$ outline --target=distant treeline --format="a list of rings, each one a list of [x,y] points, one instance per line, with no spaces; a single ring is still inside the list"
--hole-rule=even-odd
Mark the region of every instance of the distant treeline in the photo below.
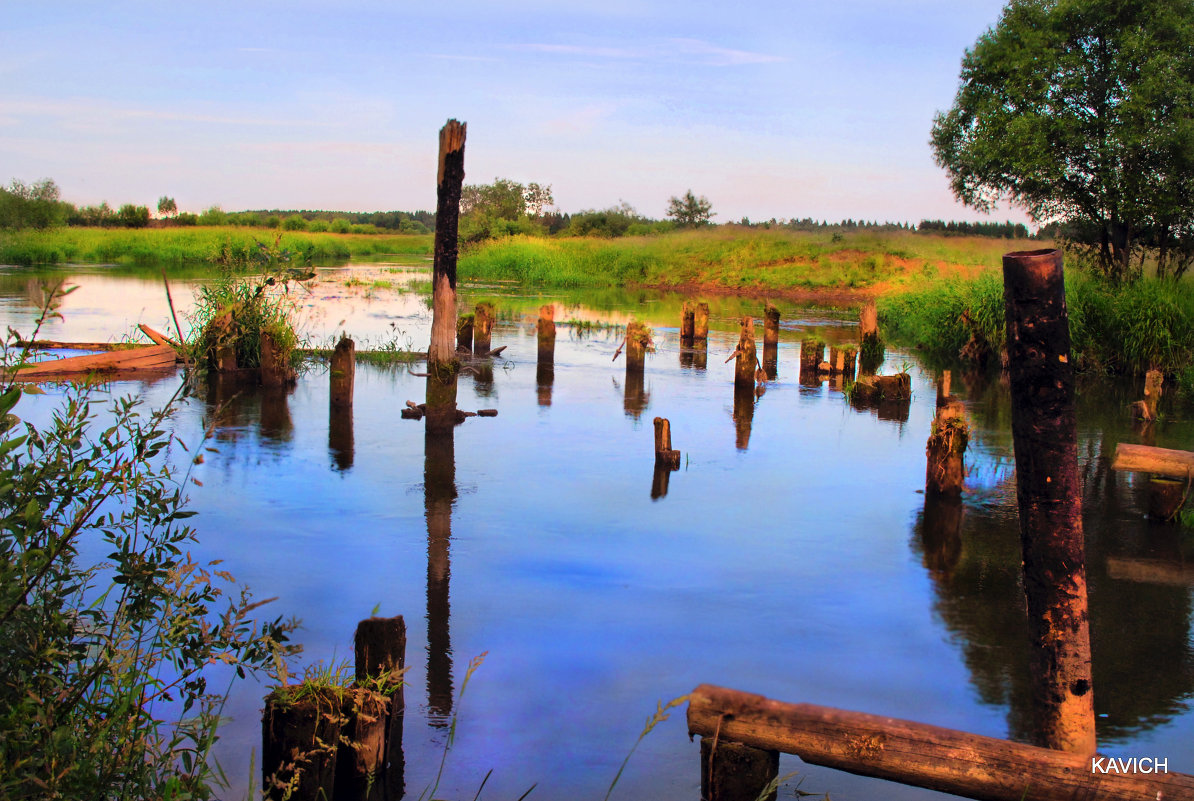
[[[1030,232],[1024,224],[1007,221],[1003,223],[989,222],[965,222],[934,220],[921,220],[916,229],[921,232],[951,234],[1000,238],[1030,238]]]

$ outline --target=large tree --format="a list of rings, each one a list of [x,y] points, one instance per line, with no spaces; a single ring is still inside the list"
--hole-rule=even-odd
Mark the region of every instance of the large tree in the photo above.
[[[1194,0],[1011,0],[996,26],[984,33],[963,58],[959,89],[951,110],[935,116],[931,142],[937,163],[948,171],[955,196],[971,207],[989,211],[1001,197],[1023,208],[1038,223],[1060,222],[1104,274],[1119,281],[1140,274],[1146,253],[1155,255],[1159,275],[1180,275],[1194,258]]]
[[[682,227],[708,225],[713,214],[710,201],[704,196],[698,197],[689,189],[682,198],[673,196],[669,200],[667,215],[672,218]]]

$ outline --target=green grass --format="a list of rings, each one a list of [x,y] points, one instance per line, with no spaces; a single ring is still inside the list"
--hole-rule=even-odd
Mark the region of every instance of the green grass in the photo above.
[[[277,234],[275,230],[232,227],[121,229],[79,228],[68,227],[41,231],[0,231],[0,263],[20,265],[49,264],[66,262],[167,263],[242,263],[251,260],[258,251],[257,243],[272,245]],[[379,235],[283,232],[277,246],[303,259],[320,260],[379,255],[425,255],[432,251],[431,235]]]
[[[1169,282],[1148,278],[1116,288],[1075,269],[1066,275],[1066,292],[1070,323],[1073,357],[1078,368],[1136,375],[1153,368],[1181,376],[1194,361],[1194,284]],[[945,360],[953,359],[970,337],[970,328],[961,321],[962,312],[968,310],[977,328],[997,352],[1004,342],[1004,308],[1001,275],[993,269],[968,280],[935,280],[879,299],[879,308],[885,334],[896,341],[918,347],[931,356]]]
[[[698,285],[737,290],[780,291],[787,289],[855,289],[922,283],[941,273],[968,273],[998,265],[1002,254],[1024,244],[1007,240],[921,235],[910,232],[863,232],[842,234],[769,230],[749,230],[727,227],[619,239],[514,237],[488,241],[461,254],[458,269],[460,278],[568,288],[629,285],[666,287]]]

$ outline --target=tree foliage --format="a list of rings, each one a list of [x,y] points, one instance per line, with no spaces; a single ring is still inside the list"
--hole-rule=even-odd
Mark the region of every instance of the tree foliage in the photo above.
[[[1063,222],[1078,235],[1075,241],[1103,274],[1118,281],[1139,276],[1146,254],[1155,255],[1159,275],[1179,275],[1194,258],[1194,0],[1011,0],[996,26],[982,35],[963,59],[958,93],[950,110],[935,117],[931,141],[937,163],[948,171],[955,195],[967,205],[987,211],[1005,196],[1040,223]]]
[[[178,210],[176,202],[173,198],[166,196],[159,197],[157,208],[158,214],[163,217],[166,217],[177,214]]]
[[[667,216],[673,218],[677,224],[683,227],[694,227],[708,224],[714,214],[709,200],[704,196],[696,197],[690,188],[682,198],[673,196],[669,200]]]
[[[43,229],[62,224],[66,219],[68,209],[66,205],[60,201],[60,191],[54,180],[46,178],[28,185],[15,178],[7,188],[0,187],[0,228],[28,228]]]
[[[462,242],[471,243],[507,235],[543,233],[545,229],[544,220],[546,209],[554,203],[551,186],[533,182],[525,185],[509,179],[499,178],[490,184],[464,185],[460,205],[461,217],[459,235]]]

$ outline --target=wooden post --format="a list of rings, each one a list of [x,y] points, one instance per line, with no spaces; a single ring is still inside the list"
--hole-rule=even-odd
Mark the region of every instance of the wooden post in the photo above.
[[[456,311],[456,269],[458,250],[458,228],[459,206],[464,175],[464,150],[467,126],[451,118],[439,132],[439,163],[437,177],[437,214],[434,244],[433,285],[433,314],[430,346],[428,352],[428,370],[426,406],[426,426],[429,431],[447,431],[456,424],[456,392],[459,363],[455,353]]]
[[[495,308],[493,304],[486,302],[476,304],[474,312],[474,337],[473,350],[476,355],[487,355],[491,348],[491,338],[495,317]]]
[[[709,325],[709,315],[710,311],[708,303],[704,302],[698,302],[694,309],[694,324],[693,333],[695,342],[707,342]]]
[[[1024,583],[1033,653],[1034,710],[1041,715],[1038,725],[1042,745],[1081,754],[1093,754],[1096,746],[1094,722],[1085,560],[1070,343],[1061,251],[1055,250],[1009,253],[1003,257],[1007,341]]]
[[[235,373],[238,369],[238,364],[234,346],[229,345],[220,348],[217,353],[217,369],[219,373]]]
[[[668,418],[654,417],[655,443],[655,461],[657,465],[665,466],[673,470],[678,470],[680,466],[681,452],[672,448],[670,425]]]
[[[353,407],[355,370],[355,342],[343,335],[332,353],[330,368],[330,405],[335,408]]]
[[[957,495],[961,493],[965,475],[964,454],[968,443],[969,431],[961,402],[954,402],[941,407],[936,414],[926,446],[927,461],[925,490],[927,495]]]
[[[356,684],[360,686],[383,677],[389,686],[388,703],[380,720],[384,737],[380,756],[383,761],[373,769],[373,782],[377,779],[380,771],[382,798],[399,798],[402,794],[404,778],[404,758],[402,747],[404,712],[404,695],[402,676],[405,669],[406,629],[404,619],[401,615],[388,618],[372,617],[359,622],[354,637],[355,669]],[[361,776],[368,766],[361,763],[355,775]]]
[[[875,341],[879,341],[879,333],[877,309],[876,303],[874,299],[868,299],[863,306],[860,313],[859,324],[859,332],[860,342]]]
[[[474,324],[475,320],[474,315],[459,315],[456,324],[456,345],[457,351],[463,351],[472,352],[473,348],[474,332]]]
[[[339,697],[319,693],[292,703],[283,702],[278,696],[279,690],[266,697],[262,723],[262,760],[263,794],[267,799],[302,801],[334,798],[338,743],[341,734],[342,720]]]
[[[951,402],[951,370],[943,370],[937,384],[936,406],[939,409]]]
[[[628,376],[633,372],[641,375],[645,366],[645,354],[651,343],[651,337],[649,329],[644,325],[638,322],[632,322],[627,325],[626,336],[626,371]]]
[[[740,338],[736,352],[735,371],[735,388],[746,386],[753,390],[756,383],[755,379],[757,355],[754,334],[754,323],[753,318],[746,316],[740,320]]]
[[[823,360],[824,344],[821,340],[812,337],[801,340],[800,370],[802,377],[809,375],[816,376],[819,372],[819,366]]]
[[[549,304],[540,307],[537,325],[538,355],[538,361],[540,365],[554,363],[554,348],[556,336],[556,326],[554,320],[555,309],[553,305]]]
[[[771,782],[778,778],[779,751],[754,748],[740,743],[720,739],[715,736],[702,736],[700,742],[701,774],[701,801],[756,801]],[[774,790],[768,794],[761,797],[762,801],[775,801],[778,792]]]
[[[1186,481],[1165,477],[1153,476],[1149,478],[1149,517],[1160,521],[1171,522],[1175,520],[1183,505],[1187,495],[1188,485]]]
[[[682,319],[680,329],[680,338],[682,347],[691,347],[694,341],[695,319],[695,309],[693,305],[687,301],[683,303],[682,312]]]
[[[1144,390],[1144,400],[1132,404],[1133,417],[1144,422],[1151,422],[1157,420],[1158,410],[1158,404],[1162,393],[1163,375],[1160,371],[1153,369],[1146,372]]]
[[[779,336],[779,326],[780,314],[779,310],[770,303],[766,303],[764,310],[764,345],[777,345]]]
[[[260,366],[261,382],[263,386],[272,387],[277,387],[289,385],[295,381],[295,372],[281,352],[272,335],[267,332],[262,332],[260,336]]]
[[[1146,801],[1194,798],[1194,777],[1169,771],[1142,759],[1145,768],[1134,772],[1105,771],[1108,758],[1068,753],[903,720],[806,704],[784,703],[753,694],[702,684],[690,696],[687,720],[690,735],[742,743],[754,748],[798,755],[804,762],[976,799],[992,801],[1074,801],[1079,798],[1102,801]]]

